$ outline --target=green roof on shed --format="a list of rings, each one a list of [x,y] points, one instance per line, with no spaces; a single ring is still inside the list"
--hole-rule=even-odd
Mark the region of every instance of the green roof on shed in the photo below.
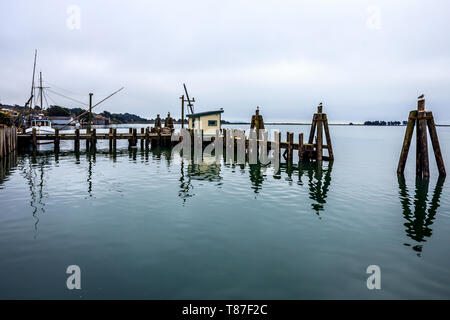
[[[202,113],[187,114],[187,117],[190,118],[198,118],[202,116],[205,116],[210,115],[223,113],[225,111],[222,109],[220,110],[212,111],[200,112]]]

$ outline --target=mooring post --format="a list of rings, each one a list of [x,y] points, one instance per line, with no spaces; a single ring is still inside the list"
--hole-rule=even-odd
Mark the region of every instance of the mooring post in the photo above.
[[[36,128],[33,128],[32,131],[32,141],[33,151],[36,151],[37,147],[37,143]]]
[[[417,141],[416,164],[416,175],[422,178],[429,178],[429,163],[427,143],[426,121],[425,102],[423,98],[418,101],[417,126]]]
[[[303,159],[303,133],[301,133],[297,136],[299,137],[298,150],[298,157],[299,161],[302,161]]]
[[[200,137],[201,141],[200,139],[202,150],[203,148],[204,134],[204,133],[203,129],[200,129]]]
[[[141,134],[140,145],[141,150],[145,149],[144,148],[144,139],[145,141],[144,132],[144,128],[141,128],[141,132],[140,130]]]
[[[310,131],[309,139],[308,140],[308,144],[312,144],[314,141],[315,131],[317,123],[317,114],[314,114]]]
[[[161,147],[162,140],[161,133],[161,128],[158,128],[157,133],[157,146],[160,147]]]
[[[192,146],[191,150],[193,150],[194,146],[194,129],[189,129],[190,132],[191,148]]]
[[[132,140],[133,145],[131,146],[136,147],[137,145],[137,128],[133,128],[133,133],[132,131],[133,137],[133,142]]]
[[[113,128],[113,152],[116,152],[117,140],[117,129],[115,128]]]
[[[287,132],[287,138],[286,159],[288,163],[291,162],[293,147],[292,149],[291,132]],[[293,138],[293,133],[292,136]]]
[[[54,151],[57,152],[59,151],[60,142],[59,133],[59,129],[57,128],[55,128],[55,132],[54,147]]]
[[[150,141],[150,137],[149,134],[150,130],[149,127],[146,127],[145,130],[145,145],[146,149],[148,149]]]
[[[130,138],[129,136],[128,143],[128,148],[131,148],[132,146],[132,128],[129,128],[129,133],[128,131]]]
[[[334,155],[332,146],[331,137],[329,129],[328,119],[327,118],[327,114],[322,114],[325,136],[327,144],[328,152],[328,157],[329,161],[333,161],[334,159]]]
[[[89,134],[91,133],[92,117],[92,99],[93,93],[89,93],[89,114],[88,118],[89,122],[87,130],[88,135]]]
[[[85,133],[86,139],[86,151],[88,152],[90,149],[90,130],[86,129],[86,135]]]
[[[444,163],[441,151],[438,137],[435,124],[433,115],[431,111],[427,113],[427,123],[433,148],[436,161],[439,173],[440,176],[444,177],[446,176],[446,172]]]
[[[316,158],[319,163],[323,160],[323,147],[322,149],[323,143],[323,124],[322,109],[322,105],[321,103],[318,107],[317,122],[317,131],[316,150],[316,154],[317,152]]]
[[[407,126],[404,139],[401,153],[398,165],[397,172],[399,174],[403,174],[404,172],[405,167],[411,143],[417,116],[417,110],[412,110],[409,115]]]
[[[401,153],[397,170],[397,174],[403,174],[412,138],[414,127],[416,124],[416,177],[427,179],[429,178],[429,161],[428,154],[427,129],[429,130],[435,157],[439,173],[440,176],[445,177],[446,173],[438,138],[433,115],[431,111],[425,111],[425,102],[424,95],[418,96],[418,104],[417,109],[410,112],[407,126]]]
[[[94,127],[91,132],[91,151],[94,152],[96,151],[96,144],[97,140],[96,135],[96,130]]]
[[[111,128],[109,128],[108,138],[109,142],[109,152],[112,152],[112,133],[113,129]]]
[[[279,131],[277,145],[278,145],[277,147],[279,151],[278,150],[278,155],[279,159],[278,160],[280,164],[281,160],[281,139],[282,135],[281,131]]]
[[[75,131],[75,137],[74,146],[74,150],[75,152],[79,152],[80,146],[80,130],[77,128]]]

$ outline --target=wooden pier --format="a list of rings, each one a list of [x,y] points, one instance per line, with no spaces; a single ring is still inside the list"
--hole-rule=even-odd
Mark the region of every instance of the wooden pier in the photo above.
[[[108,140],[109,144],[109,149],[112,153],[116,150],[117,140],[127,140],[129,148],[135,148],[139,144],[141,149],[152,147],[171,147],[181,141],[181,136],[173,142],[172,137],[173,128],[166,127],[162,128],[159,127],[147,128],[129,128],[129,133],[118,133],[116,128],[110,128],[108,133],[97,133],[96,129],[87,130],[82,134],[78,128],[74,133],[62,133],[56,128],[54,134],[38,134],[35,128],[31,134],[20,133],[18,136],[19,145],[25,147],[31,146],[33,150],[37,150],[38,145],[53,143],[55,152],[59,150],[61,141],[74,141],[74,150],[79,152],[82,139],[85,143],[87,151],[95,151],[98,140]],[[313,117],[312,125],[309,137],[308,142],[303,141],[304,137],[303,133],[299,133],[297,142],[294,141],[294,133],[288,131],[284,143],[281,137],[281,132],[278,136],[279,141],[268,141],[268,150],[273,149],[274,144],[279,145],[280,153],[287,162],[292,162],[294,153],[297,153],[299,161],[306,161],[317,160],[318,162],[325,161],[332,161],[334,158],[327,118],[326,114],[322,113],[322,105],[319,105],[317,113]],[[223,139],[223,147],[226,148],[227,141],[227,137],[232,137],[235,149],[242,138],[235,134],[236,130],[227,129],[223,129],[221,136]],[[207,136],[203,136],[203,130],[195,130],[190,129],[191,143],[194,144],[194,134],[199,137],[205,146],[214,141],[215,137]],[[249,150],[250,140],[246,137],[244,145],[245,150]],[[262,116],[258,114],[259,124],[263,123]],[[325,134],[326,144],[323,144],[323,134]],[[328,150],[328,155],[323,154],[323,149]],[[258,125],[257,132],[262,128]],[[262,140],[257,140],[258,145]],[[285,152],[281,152],[282,148]]]

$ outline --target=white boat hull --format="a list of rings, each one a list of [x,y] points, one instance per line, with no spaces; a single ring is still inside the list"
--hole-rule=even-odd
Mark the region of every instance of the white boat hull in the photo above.
[[[31,134],[34,128],[36,129],[36,134],[40,135],[41,134],[54,134],[55,132],[55,131],[52,127],[46,126],[35,126],[37,127],[33,127],[27,128],[25,132],[28,134]]]

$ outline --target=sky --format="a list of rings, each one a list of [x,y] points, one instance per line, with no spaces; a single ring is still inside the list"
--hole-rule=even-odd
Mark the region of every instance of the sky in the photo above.
[[[121,87],[126,88],[100,105],[94,111],[127,112],[150,118],[170,112],[176,119],[181,117],[180,97],[185,82],[195,101],[195,112],[224,109],[223,119],[233,121],[244,120],[249,121],[257,105],[266,121],[310,121],[318,103],[322,102],[330,122],[359,122],[367,120],[406,120],[409,110],[416,109],[417,97],[424,92],[428,108],[432,110],[438,123],[450,123],[450,18],[450,2],[446,0],[398,0],[394,1],[336,0],[283,1],[247,0],[134,1],[100,0],[81,1],[49,0],[5,0],[0,2],[0,103],[23,105],[30,95],[34,50],[38,49],[37,72],[43,72],[44,86],[87,104],[89,91],[94,93],[94,104]],[[48,92],[49,103],[78,108],[78,103]]]

